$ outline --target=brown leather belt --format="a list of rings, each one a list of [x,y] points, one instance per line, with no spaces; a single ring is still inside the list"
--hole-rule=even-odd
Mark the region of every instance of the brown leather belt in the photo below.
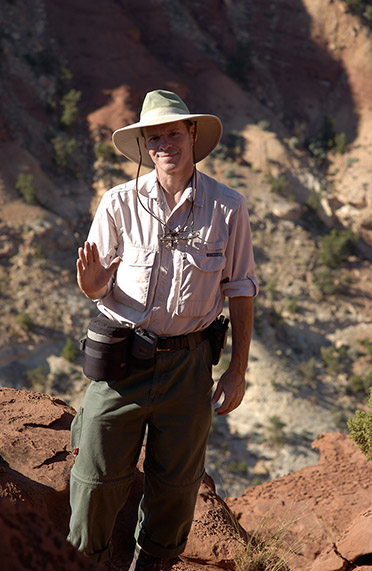
[[[157,343],[156,351],[174,351],[186,348],[192,349],[194,347],[199,344],[208,337],[208,329],[203,330],[184,335],[169,337],[159,337]]]

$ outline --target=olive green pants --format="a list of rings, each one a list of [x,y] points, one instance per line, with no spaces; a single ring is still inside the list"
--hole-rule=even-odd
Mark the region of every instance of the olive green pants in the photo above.
[[[71,446],[77,455],[71,474],[70,504],[72,509],[69,540],[74,546],[97,561],[104,561],[111,556],[111,537],[117,514],[125,504],[147,427],[144,488],[135,536],[140,546],[152,555],[168,559],[180,554],[184,549],[192,521],[199,486],[204,473],[205,450],[211,422],[211,354],[209,341],[205,340],[195,348],[168,352],[156,352],[156,363],[146,369],[130,364],[123,379],[114,383],[92,382],[71,427]]]

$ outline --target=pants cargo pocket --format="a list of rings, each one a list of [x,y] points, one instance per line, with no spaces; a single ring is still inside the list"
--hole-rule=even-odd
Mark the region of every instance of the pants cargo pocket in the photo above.
[[[72,422],[71,427],[71,435],[70,440],[71,450],[75,457],[78,455],[80,443],[82,427],[83,413],[83,407],[81,406]]]

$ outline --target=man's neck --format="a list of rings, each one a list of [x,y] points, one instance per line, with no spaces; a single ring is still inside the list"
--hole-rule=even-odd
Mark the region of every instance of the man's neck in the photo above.
[[[179,174],[165,173],[161,171],[157,171],[157,178],[164,192],[165,197],[170,208],[173,209],[177,205],[181,198],[183,193],[189,182],[193,174],[193,168],[191,171],[186,174]]]

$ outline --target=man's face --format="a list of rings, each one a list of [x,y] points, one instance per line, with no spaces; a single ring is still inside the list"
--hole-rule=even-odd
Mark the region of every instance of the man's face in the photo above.
[[[147,150],[157,169],[166,174],[182,173],[190,170],[193,166],[193,152],[194,126],[188,127],[183,120],[171,123],[150,127],[146,127],[144,131],[145,145]]]

